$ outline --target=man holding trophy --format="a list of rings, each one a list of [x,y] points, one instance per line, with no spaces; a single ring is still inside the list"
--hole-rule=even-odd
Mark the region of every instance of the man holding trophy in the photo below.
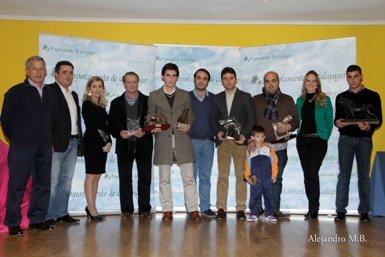
[[[278,160],[278,172],[276,181],[273,185],[273,210],[275,218],[284,218],[290,215],[285,214],[280,211],[280,197],[282,189],[283,172],[287,162],[287,141],[294,137],[291,132],[296,130],[298,126],[298,117],[295,103],[292,97],[281,92],[279,86],[279,77],[277,73],[273,71],[270,71],[264,74],[264,82],[263,93],[253,97],[256,113],[257,124],[262,126],[266,131],[266,142],[271,144],[277,154]]]
[[[216,137],[218,168],[217,197],[217,219],[221,220],[226,219],[228,187],[228,180],[230,172],[231,158],[233,158],[235,168],[236,186],[236,208],[238,220],[247,220],[244,212],[246,208],[247,189],[247,185],[244,181],[244,163],[247,147],[247,140],[249,139],[252,128],[255,124],[255,111],[252,98],[250,94],[240,90],[236,87],[237,79],[234,69],[230,67],[225,67],[221,73],[221,78],[222,84],[225,90],[214,97],[213,102],[210,123]]]
[[[188,133],[195,119],[191,109],[191,99],[188,92],[175,86],[179,76],[179,70],[176,64],[168,63],[162,67],[161,77],[164,83],[162,87],[150,93],[148,105],[148,117],[163,115],[171,126],[165,126],[161,124],[153,125],[149,125],[155,136],[155,149],[154,164],[159,166],[159,193],[160,201],[163,212],[163,221],[172,221],[173,203],[171,185],[171,166],[175,163],[179,167],[183,182],[185,202],[191,220],[196,221],[200,221],[200,216],[198,212],[198,198],[195,179],[193,171],[194,153],[192,143]]]
[[[345,220],[346,212],[346,208],[348,205],[349,191],[349,187],[354,157],[356,158],[357,164],[358,187],[360,203],[359,202],[358,211],[360,215],[360,221],[369,223],[370,219],[368,214],[371,209],[371,189],[369,173],[370,173],[370,166],[371,154],[373,146],[372,139],[373,132],[382,124],[382,119],[381,100],[379,94],[367,88],[362,84],[363,78],[362,71],[360,67],[356,65],[352,65],[347,68],[346,75],[347,81],[349,85],[349,89],[337,95],[336,100],[336,110],[334,122],[339,129],[340,135],[338,143],[339,163],[339,171],[336,195],[336,206],[337,216],[334,221],[340,222]]]
[[[123,218],[131,218],[134,211],[132,180],[132,171],[134,159],[136,160],[138,175],[138,199],[139,215],[142,217],[150,217],[151,206],[150,201],[151,173],[152,169],[152,155],[153,143],[152,134],[148,132],[144,132],[142,128],[144,124],[147,113],[147,107],[148,97],[138,91],[139,77],[135,72],[130,71],[125,74],[122,79],[125,90],[123,94],[112,101],[109,114],[109,125],[112,136],[116,138],[116,151],[118,164],[120,200],[121,210]]]

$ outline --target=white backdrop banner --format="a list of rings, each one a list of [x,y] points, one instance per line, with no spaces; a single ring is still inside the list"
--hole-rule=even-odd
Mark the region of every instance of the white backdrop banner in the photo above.
[[[56,63],[61,60],[71,61],[75,67],[74,89],[82,99],[87,79],[96,74],[105,80],[108,100],[109,101],[125,92],[120,78],[129,70],[137,72],[141,78],[139,90],[145,94],[162,86],[161,69],[168,61],[177,64],[180,70],[180,74],[177,86],[188,91],[193,89],[193,74],[199,68],[203,67],[210,71],[212,77],[208,89],[214,93],[224,91],[220,81],[220,73],[223,67],[230,66],[236,70],[239,81],[237,87],[254,95],[262,92],[263,76],[266,71],[273,70],[280,74],[281,90],[296,99],[300,94],[303,77],[308,70],[315,69],[321,77],[323,90],[330,96],[334,105],[336,95],[348,88],[345,77],[345,71],[347,66],[356,62],[356,38],[348,38],[245,48],[167,45],[145,46],[78,38],[47,35],[41,34],[39,40],[39,53],[46,60],[49,73],[45,82],[50,83],[54,81],[53,70]],[[295,140],[291,140],[288,147],[288,163],[285,169],[281,205],[282,209],[307,210],[307,202],[304,190],[303,175],[295,145]],[[320,208],[327,212],[335,209],[335,193],[338,171],[338,153],[337,148],[338,132],[335,127],[329,142],[328,151],[320,171],[321,195]],[[107,212],[116,212],[120,210],[119,201],[119,185],[116,156],[112,150],[108,157],[107,172],[100,180],[97,203],[100,210]],[[69,206],[70,212],[79,212],[84,210],[85,202],[83,185],[85,176],[83,158],[78,158]],[[184,209],[183,188],[178,168],[174,166],[172,170],[172,184],[175,209]],[[354,165],[350,190],[350,202],[348,209],[355,210],[359,204],[356,179],[356,169]],[[158,183],[158,169],[154,165],[151,202],[153,208],[159,208]],[[211,203],[214,208],[216,201],[217,161],[215,153],[212,175]],[[235,175],[231,170],[228,203],[230,209],[235,206]],[[135,168],[133,185],[135,202],[137,199],[137,177]]]

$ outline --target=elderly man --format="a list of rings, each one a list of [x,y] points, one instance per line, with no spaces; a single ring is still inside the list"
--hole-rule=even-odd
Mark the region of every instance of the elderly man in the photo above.
[[[277,139],[272,124],[283,121],[289,114],[292,118],[288,123],[280,123],[280,125],[277,129],[277,133],[284,134],[290,131],[295,131],[298,126],[298,117],[295,103],[292,97],[286,94],[282,93],[279,87],[280,82],[278,74],[272,70],[264,74],[264,85],[262,94],[257,95],[253,97],[256,111],[257,124],[263,126],[266,131],[266,142],[269,143],[273,142]],[[287,217],[290,215],[280,212],[280,204],[282,188],[283,172],[287,162],[287,142],[281,142],[279,143],[271,143],[278,157],[278,172],[276,181],[273,185],[273,206],[274,216],[278,219]]]
[[[52,161],[52,131],[56,115],[56,107],[57,97],[55,92],[44,83],[47,74],[46,65],[44,59],[38,56],[32,56],[26,60],[25,69],[27,78],[21,83],[10,88],[6,93],[4,99],[1,117],[1,125],[5,135],[10,140],[10,148],[8,156],[9,168],[9,179],[5,223],[9,228],[9,235],[22,235],[24,231],[20,228],[21,216],[21,212],[20,207],[22,200],[25,187],[29,176],[32,172],[32,190],[30,203],[28,214],[30,221],[29,229],[36,230],[50,230],[53,228],[49,223],[45,222],[50,196],[51,163]]]
[[[134,211],[132,180],[132,171],[134,159],[136,161],[138,174],[138,212],[141,217],[151,217],[150,193],[151,183],[152,159],[153,141],[151,133],[142,130],[147,112],[148,97],[143,94],[138,90],[139,84],[139,76],[134,72],[130,71],[125,74],[122,79],[125,90],[123,94],[112,101],[109,116],[109,125],[112,136],[116,138],[116,151],[118,163],[120,200],[121,210],[123,218],[131,218]]]

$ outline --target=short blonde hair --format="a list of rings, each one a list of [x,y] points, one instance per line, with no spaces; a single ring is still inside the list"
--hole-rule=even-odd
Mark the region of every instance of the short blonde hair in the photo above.
[[[107,101],[105,95],[105,87],[104,82],[102,78],[98,76],[94,76],[90,77],[86,84],[85,91],[83,95],[83,102],[87,100],[92,102],[92,99],[90,95],[90,91],[89,89],[94,82],[99,81],[101,82],[104,90],[103,91],[99,99],[98,105],[102,107],[106,107],[107,105]]]

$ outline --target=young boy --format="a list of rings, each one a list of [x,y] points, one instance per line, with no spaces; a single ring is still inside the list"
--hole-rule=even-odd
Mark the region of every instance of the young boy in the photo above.
[[[250,199],[249,204],[250,214],[247,221],[254,222],[258,222],[258,211],[261,207],[262,201],[262,196],[264,197],[265,211],[265,221],[271,222],[275,222],[278,220],[273,216],[272,199],[272,183],[275,183],[278,171],[278,158],[273,148],[264,143],[265,137],[265,129],[261,126],[255,126],[252,128],[251,139],[255,141],[256,149],[253,151],[248,150],[245,162],[245,170],[244,174],[245,178],[250,185]]]

